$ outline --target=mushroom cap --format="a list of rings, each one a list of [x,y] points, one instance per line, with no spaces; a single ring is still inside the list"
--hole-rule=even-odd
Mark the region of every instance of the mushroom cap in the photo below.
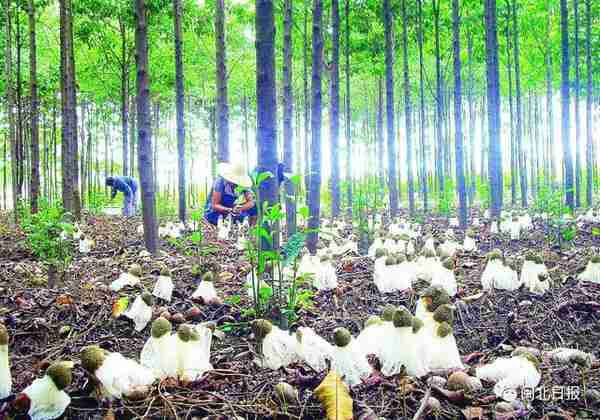
[[[9,336],[8,331],[5,325],[1,323],[0,324],[0,346],[3,346],[8,345],[9,341]]]
[[[452,309],[449,305],[445,304],[438,306],[433,315],[434,320],[439,323],[446,322],[450,324],[452,323],[454,318]]]
[[[394,314],[393,323],[396,328],[408,327],[412,327],[412,315],[405,306],[400,306]]]
[[[46,371],[46,375],[51,378],[55,385],[58,390],[62,390],[69,386],[72,382],[72,374],[73,362],[55,362],[48,367]]]
[[[412,329],[413,333],[418,333],[423,326],[424,324],[422,320],[416,317],[413,317],[412,320]]]
[[[397,263],[397,261],[395,257],[390,255],[388,256],[387,256],[385,261],[385,265],[388,266],[396,265]]]
[[[201,280],[204,281],[209,282],[213,282],[214,280],[214,274],[212,271],[208,271],[202,275]]]
[[[502,254],[502,253],[499,249],[495,249],[486,254],[486,258],[488,262],[496,259],[501,260],[503,259]]]
[[[590,262],[596,264],[600,263],[600,255],[595,255],[591,257]]]
[[[334,330],[334,337],[333,337],[335,345],[339,347],[344,347],[349,344],[352,338],[351,334],[350,333],[346,328],[342,327],[339,327]]]
[[[453,330],[449,323],[445,323],[447,322],[442,322],[437,328],[436,333],[438,337],[443,338],[444,338],[449,335],[452,334]]]
[[[407,257],[402,253],[398,253],[396,257],[396,261],[398,265],[399,264],[403,263],[407,261]]]
[[[540,272],[538,275],[538,280],[542,282],[548,281],[549,277],[547,273],[543,272]]]
[[[386,255],[387,255],[387,250],[383,248],[377,248],[375,252],[375,258],[380,258]]]
[[[376,315],[372,315],[374,316],[370,316],[365,323],[365,328],[369,327],[369,326],[382,324],[383,320],[378,316]]]
[[[191,325],[187,324],[181,324],[178,329],[177,331],[177,335],[181,341],[186,342],[192,341],[196,341],[200,338],[199,337],[195,330]]]
[[[424,298],[428,298],[429,302],[426,301],[426,308],[429,312],[433,312],[441,305],[450,303],[450,297],[446,291],[440,286],[430,286],[423,292],[422,297]]]
[[[137,277],[141,277],[142,275],[142,266],[141,268],[140,264],[134,263],[130,265],[128,269],[128,273]]]
[[[531,251],[526,254],[525,259],[527,261],[531,261],[537,264],[543,264],[543,260],[540,255],[540,254],[533,251]]]
[[[153,321],[151,328],[151,334],[153,338],[160,338],[166,334],[171,333],[172,329],[172,325],[165,317],[160,317]]]
[[[394,316],[394,312],[395,314],[397,308],[393,305],[392,304],[388,304],[383,308],[381,318],[385,321],[393,321]]]
[[[451,258],[446,258],[442,263],[443,267],[449,270],[454,270],[455,267],[454,262]]]
[[[255,336],[259,341],[265,338],[272,330],[273,326],[271,322],[267,320],[263,319],[259,319],[252,321],[251,326],[253,332]]]
[[[152,306],[154,302],[154,299],[152,295],[148,292],[145,292],[141,294],[141,298],[144,303],[149,306]]]
[[[95,372],[103,363],[106,357],[106,351],[96,345],[91,345],[83,348],[80,355],[81,363],[84,369],[91,373],[95,373]]]

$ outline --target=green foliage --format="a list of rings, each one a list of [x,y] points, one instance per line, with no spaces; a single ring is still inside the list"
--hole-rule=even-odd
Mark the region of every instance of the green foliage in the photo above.
[[[176,208],[177,203],[174,199],[167,194],[156,194],[156,210],[158,218],[163,218],[171,216],[177,214],[177,206]]]
[[[440,192],[438,204],[438,212],[442,215],[447,217],[454,213],[456,191],[455,186],[453,180],[449,177],[444,178],[444,190]]]
[[[562,218],[562,216],[568,212],[568,208],[563,204],[564,196],[563,189],[556,189],[547,184],[541,184],[535,200],[532,204],[532,209],[540,213],[546,213],[551,219]]]
[[[489,183],[480,176],[476,176],[476,192],[478,197],[482,204],[483,208],[489,208],[491,199],[490,192],[490,187]]]
[[[60,207],[56,205],[49,205],[47,201],[41,199],[38,213],[32,214],[23,211],[20,220],[20,225],[26,235],[28,246],[36,257],[47,265],[52,266],[61,267],[67,264],[70,260],[72,252],[72,244],[68,241],[61,238],[63,232],[68,235],[72,234],[74,229],[72,224],[66,221],[68,214]]]
[[[116,199],[112,201],[105,191],[92,191],[88,193],[87,206],[87,210],[92,214],[97,215],[101,214],[105,208],[117,205]]]

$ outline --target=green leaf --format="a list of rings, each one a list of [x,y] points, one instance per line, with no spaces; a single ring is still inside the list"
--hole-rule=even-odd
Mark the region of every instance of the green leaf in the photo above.
[[[292,175],[289,179],[289,181],[293,183],[296,186],[300,185],[302,178],[303,177],[299,174],[295,174],[297,175]]]
[[[600,227],[592,227],[592,235],[595,237],[600,236]]]
[[[292,235],[282,249],[283,261],[283,267],[287,266],[294,262],[298,257],[305,244],[307,236],[305,232],[297,232]]]
[[[255,181],[255,185],[257,186],[259,186],[266,180],[274,177],[273,173],[269,172],[271,171],[268,171],[257,174]]]

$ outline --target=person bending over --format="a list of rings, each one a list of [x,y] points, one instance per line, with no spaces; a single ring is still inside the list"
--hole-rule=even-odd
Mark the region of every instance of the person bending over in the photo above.
[[[218,164],[217,171],[218,175],[213,184],[205,205],[205,212],[204,216],[207,222],[216,225],[220,216],[226,217],[230,214],[235,222],[241,222],[244,218],[248,217],[251,224],[255,223],[257,215],[257,211],[254,198],[250,189],[252,186],[252,181],[250,177],[241,166],[223,162]]]
[[[115,198],[117,192],[122,192],[124,197],[123,202],[123,215],[127,217],[134,216],[136,209],[136,195],[138,188],[138,184],[134,178],[126,176],[111,176],[106,178],[106,186],[111,187],[111,199]]]

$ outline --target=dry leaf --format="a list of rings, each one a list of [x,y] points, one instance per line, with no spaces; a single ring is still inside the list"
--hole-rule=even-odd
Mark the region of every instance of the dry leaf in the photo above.
[[[480,407],[467,407],[461,411],[465,417],[466,420],[482,420],[484,419],[483,414],[483,409]]]
[[[322,404],[326,413],[327,420],[353,420],[353,401],[349,394],[347,386],[342,382],[340,377],[333,371],[330,371],[323,381],[314,391],[315,396]]]
[[[115,420],[116,418],[114,412],[112,408],[109,408],[104,417],[103,416],[103,420]]]
[[[73,298],[71,296],[62,294],[64,295],[61,295],[56,298],[56,302],[58,305],[65,306],[73,304],[74,302]]]
[[[117,318],[125,311],[129,305],[129,298],[127,297],[122,297],[120,298],[114,302],[112,308],[112,317]]]

